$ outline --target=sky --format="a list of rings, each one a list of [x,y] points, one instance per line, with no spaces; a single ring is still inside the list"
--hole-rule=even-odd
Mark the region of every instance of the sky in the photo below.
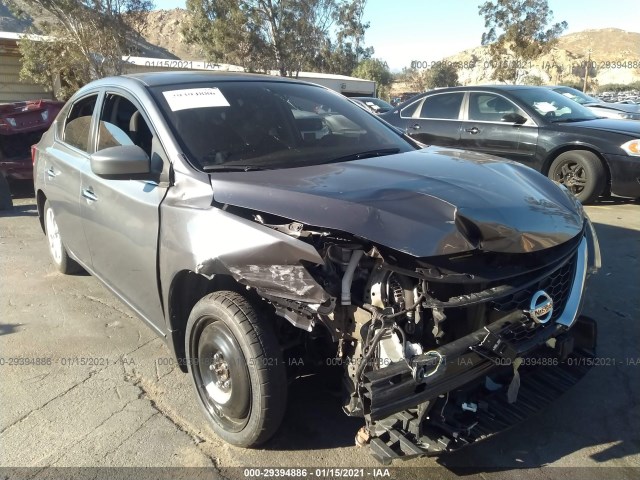
[[[392,71],[399,71],[404,67],[409,67],[412,61],[436,61],[442,58],[479,45],[484,28],[484,20],[478,13],[479,0],[368,0],[363,19],[371,23],[365,37],[366,45],[375,47],[374,57],[385,60]],[[548,0],[549,6],[554,11],[554,21],[567,21],[569,27],[564,33],[574,33],[582,30],[614,27],[629,31],[640,32],[640,24],[638,20],[638,0],[616,0],[610,3],[599,0]],[[186,6],[184,0],[154,0],[156,7],[166,9]]]

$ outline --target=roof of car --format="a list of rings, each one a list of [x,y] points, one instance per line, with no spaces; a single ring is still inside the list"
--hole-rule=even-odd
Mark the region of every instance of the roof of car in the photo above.
[[[479,89],[491,91],[512,91],[532,89],[543,88],[545,87],[525,85],[470,85],[466,86],[463,86],[433,89],[425,93],[432,93],[448,91],[465,91],[475,89]]]
[[[186,71],[178,71],[174,72],[155,72],[132,74],[124,75],[120,77],[135,80],[145,85],[150,87],[190,83],[198,83],[216,81],[263,81],[274,82],[307,83],[301,80],[270,75],[232,72]]]

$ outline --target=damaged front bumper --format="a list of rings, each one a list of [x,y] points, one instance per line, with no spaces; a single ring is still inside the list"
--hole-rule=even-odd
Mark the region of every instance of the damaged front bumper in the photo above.
[[[479,330],[404,362],[396,362],[384,368],[365,372],[359,393],[368,426],[359,435],[359,442],[368,441],[372,455],[382,463],[452,451],[488,437],[514,425],[546,407],[583,377],[589,369],[595,354],[597,330],[595,321],[580,315],[587,274],[600,266],[599,250],[592,231],[588,231],[576,250],[573,280],[563,311],[554,321],[541,324],[528,318],[525,312],[517,311]]]
[[[572,329],[568,330],[560,325],[550,325],[540,329],[532,337],[515,342],[508,340],[519,334],[517,326],[510,325],[487,333],[488,342],[484,346],[456,354],[447,354],[445,361],[424,355],[414,360],[417,364],[437,368],[439,372],[426,382],[416,380],[408,364],[397,363],[386,368],[365,374],[363,401],[367,404],[369,429],[367,433],[371,453],[378,461],[387,464],[396,459],[406,459],[452,451],[488,437],[517,424],[533,414],[544,409],[582,378],[590,368],[596,345],[596,324],[592,319],[582,316],[577,319]],[[518,372],[518,384],[515,402],[509,403],[509,396],[513,396],[514,371]]]

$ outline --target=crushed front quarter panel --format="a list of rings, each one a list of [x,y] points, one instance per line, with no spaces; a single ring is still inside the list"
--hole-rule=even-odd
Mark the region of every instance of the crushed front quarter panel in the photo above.
[[[312,246],[287,235],[253,221],[242,218],[211,205],[211,186],[207,183],[198,182],[200,187],[189,185],[189,191],[193,196],[190,200],[180,195],[181,188],[171,189],[162,206],[162,219],[160,237],[160,273],[163,297],[168,302],[172,281],[179,272],[189,270],[209,278],[217,274],[229,274],[239,282],[275,296],[313,303],[322,303],[330,297],[299,262],[304,261],[314,264],[323,264],[323,260]],[[194,183],[193,179],[184,179],[185,182]]]

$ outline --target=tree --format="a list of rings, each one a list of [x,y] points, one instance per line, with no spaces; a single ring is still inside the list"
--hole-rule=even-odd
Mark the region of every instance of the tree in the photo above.
[[[25,36],[20,40],[19,46],[22,57],[21,78],[30,80],[42,85],[52,91],[57,84],[56,95],[61,99],[66,99],[79,88],[93,80],[107,76],[121,74],[125,68],[121,56],[134,53],[131,42],[133,34],[130,23],[137,14],[149,10],[154,5],[148,0],[34,0],[24,1],[8,0],[9,7],[21,16],[29,16],[33,18],[45,18],[27,33],[33,34],[38,33],[45,37]],[[141,19],[136,19],[136,24],[140,26]]]
[[[486,31],[482,36],[482,45],[488,45],[491,57],[495,67],[492,78],[500,81],[517,83],[525,72],[530,63],[541,55],[549,51],[556,42],[558,37],[567,27],[567,21],[551,24],[554,14],[549,8],[547,0],[489,0],[479,6],[479,14],[484,17]]]
[[[425,81],[425,85],[427,89],[457,86],[459,81],[457,71],[454,65],[443,61],[431,67],[424,73]]]
[[[183,30],[186,40],[201,46],[208,60],[241,65],[251,71],[277,70],[281,76],[295,76],[299,71],[309,68],[320,68],[326,71],[351,71],[360,59],[372,51],[363,47],[364,32],[369,26],[361,21],[365,0],[187,0],[186,6],[190,16],[190,22]]]
[[[352,73],[352,76],[359,78],[376,81],[377,96],[381,96],[381,91],[386,89],[392,83],[392,76],[387,64],[383,61],[379,59],[366,59],[359,63]]]
[[[400,82],[404,82],[411,91],[420,92],[427,90],[426,77],[423,71],[415,68],[403,67],[402,72],[397,74],[396,81]]]
[[[337,4],[334,14],[334,19],[337,29],[335,42],[329,39],[326,50],[321,53],[320,59],[323,64],[320,69],[329,73],[349,75],[358,65],[361,61],[372,58],[374,51],[372,47],[364,47],[364,39],[366,31],[370,26],[369,22],[363,22],[363,17],[366,0],[343,0]]]
[[[209,61],[239,65],[250,71],[264,70],[268,67],[265,57],[267,46],[260,35],[258,23],[259,19],[254,17],[250,17],[247,11],[242,9],[240,2],[233,0],[187,0],[186,7],[191,16],[189,22],[183,29],[186,42],[198,44],[202,49],[205,56]]]
[[[522,79],[522,83],[525,85],[529,85],[538,86],[544,85],[544,81],[543,78],[538,75],[525,75]]]

